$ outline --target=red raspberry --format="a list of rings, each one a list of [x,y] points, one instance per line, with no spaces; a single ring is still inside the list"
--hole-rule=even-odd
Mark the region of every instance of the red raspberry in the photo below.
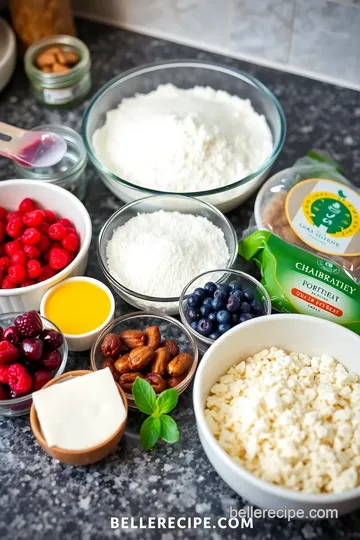
[[[5,400],[7,400],[9,397],[7,389],[7,387],[1,384],[0,385],[0,401]]]
[[[33,382],[32,391],[36,391],[39,390],[48,382],[53,378],[53,375],[48,371],[42,370],[38,370],[34,373],[33,378]]]
[[[20,241],[18,240],[14,240],[16,241],[10,241],[5,244],[5,251],[8,256],[8,257],[12,257],[13,254],[18,251],[23,249],[23,247]]]
[[[8,222],[15,218],[22,218],[22,217],[21,213],[17,211],[12,211],[14,212],[9,212],[6,217],[6,221]]]
[[[27,273],[30,278],[34,279],[38,278],[41,274],[42,272],[42,268],[40,263],[36,260],[29,260],[27,263]]]
[[[40,210],[33,210],[35,211],[27,212],[23,217],[23,223],[28,227],[38,227],[44,220],[44,212]]]
[[[32,379],[25,367],[20,364],[16,363],[10,366],[8,370],[8,384],[11,390],[20,395],[24,394],[30,391],[32,384]]]
[[[50,224],[55,223],[57,219],[55,213],[51,210],[48,209],[44,210],[44,216],[45,222],[46,222]]]
[[[40,240],[41,236],[39,231],[35,228],[26,228],[24,232],[21,237],[21,241],[25,244],[28,245],[32,245],[37,244]]]
[[[22,337],[27,338],[34,337],[38,335],[42,329],[42,321],[38,313],[34,310],[28,312],[18,316],[14,321],[14,325],[20,333]]]
[[[9,267],[11,263],[10,258],[6,256],[4,256],[0,258],[0,270],[1,270],[5,273]]]
[[[41,282],[46,280],[49,279],[55,275],[55,272],[47,265],[45,266],[44,266],[41,274],[38,279],[38,282]]]
[[[46,253],[44,252],[48,251],[50,245],[50,241],[48,237],[42,234],[39,242],[37,245],[41,253]]]
[[[0,242],[3,242],[5,237],[6,228],[5,223],[0,221]]]
[[[56,241],[60,241],[64,238],[66,234],[66,230],[64,226],[60,223],[54,223],[49,227],[48,231],[48,235],[50,239]]]
[[[5,365],[0,365],[0,383],[4,384],[8,384],[8,366],[4,364]]]
[[[10,280],[14,283],[19,284],[23,283],[27,278],[27,274],[26,270],[24,266],[17,264],[19,265],[14,265],[9,267],[8,270],[8,276]]]
[[[74,227],[73,223],[68,219],[66,218],[62,218],[58,220],[58,223],[62,224],[65,228],[70,227]]]
[[[20,213],[20,214],[24,215],[26,213],[36,210],[37,207],[35,203],[32,199],[28,198],[25,198],[20,204],[18,209]]]
[[[27,259],[25,253],[21,250],[19,250],[12,255],[11,260],[11,264],[14,265],[19,265],[17,264],[24,266],[26,265]]]
[[[4,341],[0,341],[0,364],[11,364],[17,360],[19,355],[18,349],[11,343],[9,341],[3,340]]]
[[[28,279],[24,281],[21,285],[22,289],[24,287],[27,287],[35,284],[35,281],[31,279]]]
[[[21,217],[15,217],[8,221],[6,228],[7,235],[13,238],[18,238],[22,234],[24,227],[23,221],[22,221]]]
[[[6,277],[5,277],[2,282],[2,284],[1,288],[4,289],[13,289],[17,287],[15,283],[10,280],[10,278]]]
[[[25,245],[23,246],[23,250],[26,256],[29,260],[34,259],[39,259],[41,254],[40,251],[39,246],[40,248],[40,243],[39,241],[38,247],[31,245]]]
[[[50,227],[49,223],[48,223],[44,221],[37,227],[40,233],[44,235],[47,235],[48,233],[49,225]]]
[[[7,212],[7,211],[4,207],[0,207],[0,221],[2,221],[2,222],[6,220]]]
[[[70,262],[69,253],[63,249],[62,248],[54,247],[55,248],[51,248],[49,256],[49,264],[50,268],[56,271],[59,271],[63,269],[68,266],[69,262]]]
[[[72,253],[74,253],[78,250],[80,245],[80,241],[78,235],[73,233],[70,233],[65,236],[62,241],[61,244],[63,248]]]

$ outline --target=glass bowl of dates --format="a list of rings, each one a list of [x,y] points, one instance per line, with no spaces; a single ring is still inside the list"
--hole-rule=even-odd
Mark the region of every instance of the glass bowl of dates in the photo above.
[[[35,311],[27,312],[13,312],[0,315],[0,416],[20,416],[28,413],[32,403],[32,392],[40,389],[53,378],[64,372],[68,356],[68,347],[63,335],[57,326],[47,319],[41,316]]]
[[[180,322],[170,316],[154,312],[135,312],[118,317],[104,329],[94,344],[91,351],[91,366],[93,370],[109,367],[116,381],[125,392],[130,407],[136,409],[132,393],[132,386],[138,376],[147,380],[158,394],[168,388],[175,388],[180,395],[189,385],[195,373],[198,362],[198,349],[196,341],[191,332]]]
[[[179,306],[181,319],[184,325],[195,338],[202,355],[219,338],[233,327],[253,318],[271,313],[271,301],[267,292],[260,282],[248,274],[237,270],[218,269],[206,272],[197,276],[186,285],[181,294]],[[201,287],[197,286],[199,283],[205,284]]]

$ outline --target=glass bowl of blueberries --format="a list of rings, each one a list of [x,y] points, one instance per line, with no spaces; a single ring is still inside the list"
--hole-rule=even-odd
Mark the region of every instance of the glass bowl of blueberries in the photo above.
[[[222,335],[235,326],[253,318],[266,315],[271,313],[271,301],[267,292],[260,282],[248,274],[238,270],[220,269],[205,272],[197,276],[186,285],[181,294],[179,304],[181,321],[196,339],[199,349],[202,354]]]

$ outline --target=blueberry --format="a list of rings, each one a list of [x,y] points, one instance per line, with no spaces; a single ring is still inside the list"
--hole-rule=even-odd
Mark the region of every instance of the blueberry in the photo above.
[[[229,312],[233,312],[237,311],[240,307],[240,301],[237,297],[233,296],[229,296],[228,302],[227,303],[226,308]]]
[[[212,332],[208,337],[213,340],[217,340],[221,335],[219,331],[214,331],[216,332]]]
[[[251,311],[251,307],[249,303],[247,302],[242,302],[240,305],[240,309],[242,313],[247,313]]]
[[[208,282],[204,285],[204,289],[211,295],[213,295],[217,288],[216,284],[212,282]]]
[[[247,288],[246,290],[245,288],[243,292],[245,300],[250,303],[254,300],[254,295],[252,291],[253,290],[251,290]]]
[[[206,336],[210,334],[211,333],[213,329],[213,325],[212,321],[207,318],[205,319],[201,319],[197,324],[197,331],[201,334]]]
[[[216,297],[212,300],[211,305],[214,310],[219,310],[225,307],[226,301],[227,300],[225,297],[225,299],[221,296],[217,296],[219,297]]]
[[[242,290],[242,287],[240,282],[235,280],[230,283],[230,286],[231,290]]]
[[[247,312],[248,313],[243,313],[240,317],[240,323],[245,322],[245,321],[253,319],[253,315],[251,315],[251,314]]]
[[[231,314],[226,310],[219,310],[217,314],[217,320],[219,323],[220,324],[226,324],[230,323],[231,319]]]
[[[251,303],[251,309],[254,314],[259,315],[264,313],[262,302],[260,300],[254,299]]]
[[[221,334],[223,334],[229,330],[231,329],[231,325],[226,323],[222,323],[224,324],[219,324],[218,328],[218,332]]]
[[[190,324],[191,328],[196,331],[198,330],[198,323],[196,321],[192,321]]]
[[[227,296],[231,292],[231,288],[230,285],[226,284],[222,284],[218,285],[218,290],[221,291],[223,291]]]
[[[190,322],[193,321],[198,321],[200,318],[200,314],[199,310],[193,308],[189,308],[187,311],[187,318]]]
[[[206,291],[203,288],[199,287],[194,290],[193,294],[199,296],[200,298],[200,299],[204,300],[207,295]]]
[[[232,313],[231,316],[231,322],[232,326],[234,326],[238,324],[240,320],[240,315],[237,313]]]
[[[203,306],[207,306],[211,307],[212,302],[213,298],[209,297],[208,297],[204,299],[202,303]]]
[[[200,297],[197,295],[193,294],[189,296],[187,300],[187,303],[189,307],[194,308],[198,307],[200,305],[201,301]]]
[[[234,297],[239,299],[241,303],[244,299],[244,294],[240,289],[236,289],[232,291],[231,290],[230,296],[229,298],[233,296]]]
[[[200,308],[200,313],[202,317],[207,318],[213,311],[212,307],[208,305],[202,305]]]
[[[217,323],[217,312],[213,312],[215,311],[211,312],[208,316],[208,319],[214,322],[216,321]]]

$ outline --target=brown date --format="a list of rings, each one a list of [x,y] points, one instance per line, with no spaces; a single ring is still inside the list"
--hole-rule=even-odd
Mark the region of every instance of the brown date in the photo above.
[[[160,331],[158,326],[150,326],[145,329],[146,341],[147,346],[154,348],[152,349],[156,349],[160,346],[161,338]]]
[[[121,375],[119,379],[119,384],[123,390],[127,393],[131,394],[132,391],[132,387],[137,377],[144,379],[144,375],[138,372],[134,372],[130,373],[126,373]]]
[[[170,355],[171,359],[172,358],[176,357],[179,353],[179,348],[176,342],[172,340],[164,340],[160,345],[160,347],[165,347],[168,351]]]
[[[119,380],[120,375],[116,370],[114,366],[114,362],[111,358],[107,358],[103,361],[102,366],[103,370],[104,368],[109,367],[110,370],[115,381],[118,382]]]
[[[122,343],[120,337],[116,334],[110,333],[104,336],[101,346],[101,350],[105,357],[114,357],[119,356],[122,348]]]
[[[144,345],[145,345],[146,338],[145,333],[139,330],[125,330],[119,334],[119,336],[125,345],[130,349],[135,349]]]
[[[153,359],[151,365],[151,372],[153,373],[157,373],[161,375],[163,375],[166,371],[166,369],[170,359],[170,356],[168,351],[164,346],[163,348],[159,348],[155,351]]]
[[[129,354],[129,365],[132,370],[139,371],[143,370],[146,366],[150,363],[154,356],[154,350],[150,347],[146,346],[142,346],[132,350]]]
[[[147,375],[146,375],[145,379],[148,381],[156,393],[158,394],[162,392],[166,389],[167,384],[165,380],[157,373],[151,373]]]
[[[171,377],[168,379],[167,380],[167,387],[170,388],[174,388],[176,387],[186,378],[187,374],[188,373],[183,373],[185,374],[175,377]]]
[[[131,369],[129,365],[129,353],[126,353],[118,358],[114,363],[114,367],[119,374],[123,374],[128,372],[132,370]]]
[[[167,369],[168,374],[172,377],[177,377],[186,373],[189,371],[193,362],[193,358],[187,353],[182,353],[178,355],[168,364]]]

